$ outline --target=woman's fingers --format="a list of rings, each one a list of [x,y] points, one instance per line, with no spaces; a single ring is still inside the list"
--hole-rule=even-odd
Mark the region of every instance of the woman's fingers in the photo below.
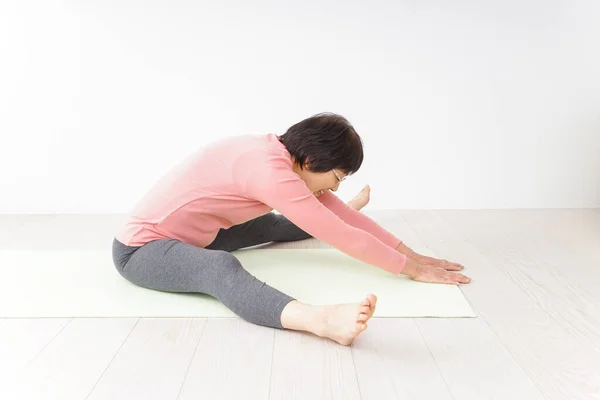
[[[448,280],[453,284],[461,283],[465,284],[470,282],[470,278],[462,274],[453,272],[447,272],[447,280]]]
[[[448,271],[459,271],[465,269],[463,268],[465,267],[460,264],[451,262],[447,260],[439,260],[438,264],[437,266],[444,269]]]
[[[470,282],[471,280],[471,278],[462,274],[457,273],[453,274],[456,276],[457,282],[465,284]]]
[[[441,268],[437,267],[424,267],[422,266],[417,275],[412,279],[416,281],[432,283],[453,284],[468,283],[472,280],[467,276],[459,273],[447,271]]]
[[[465,267],[460,264],[448,262],[446,270],[451,271],[459,271],[465,269],[463,268]]]
[[[438,267],[448,271],[460,271],[464,269],[464,266],[461,264],[453,262],[443,259],[438,259],[431,257],[426,256],[422,256],[418,262],[435,267]]]

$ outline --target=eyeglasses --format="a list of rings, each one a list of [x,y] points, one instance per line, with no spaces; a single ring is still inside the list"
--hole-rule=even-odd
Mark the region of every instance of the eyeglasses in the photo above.
[[[339,182],[343,182],[347,177],[348,176],[343,176],[345,177],[341,178],[334,168],[333,171],[336,177]]]

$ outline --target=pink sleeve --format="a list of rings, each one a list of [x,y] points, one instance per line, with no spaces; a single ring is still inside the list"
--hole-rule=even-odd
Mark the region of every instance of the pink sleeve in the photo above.
[[[390,247],[372,234],[347,223],[322,204],[307,187],[297,174],[292,171],[290,159],[286,160],[284,156],[277,156],[269,155],[265,163],[248,167],[254,170],[249,174],[246,184],[246,195],[260,201],[279,212],[300,228],[314,237],[329,244],[353,258],[383,269],[398,275],[403,269],[406,263],[406,256]]]
[[[329,191],[327,191],[317,198],[319,201],[343,220],[354,227],[361,229],[370,233],[386,244],[391,248],[396,249],[403,242],[366,215],[350,207],[336,196],[335,194]]]

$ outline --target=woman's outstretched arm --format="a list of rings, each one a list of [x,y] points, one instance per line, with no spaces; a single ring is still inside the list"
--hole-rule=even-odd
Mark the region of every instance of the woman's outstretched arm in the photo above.
[[[386,230],[365,214],[358,211],[349,206],[336,196],[333,192],[327,191],[318,197],[319,201],[347,223],[357,228],[367,231],[388,245],[404,255],[409,259],[411,259],[420,264],[429,265],[442,268],[449,271],[458,271],[465,268],[460,264],[419,254],[414,251],[405,244],[401,239],[397,238],[390,232]]]

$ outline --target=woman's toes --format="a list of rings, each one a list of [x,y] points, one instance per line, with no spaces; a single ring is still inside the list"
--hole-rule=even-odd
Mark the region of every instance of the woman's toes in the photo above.
[[[369,315],[367,314],[362,313],[358,315],[357,321],[365,323],[363,322],[365,322],[369,319]]]
[[[350,207],[358,211],[360,210],[368,204],[370,200],[370,188],[367,184],[351,201],[347,203]]]
[[[368,314],[371,310],[372,309],[368,306],[362,306],[360,310],[361,313]]]
[[[359,331],[363,331],[365,328],[366,330],[367,324],[363,322],[358,322],[356,323],[356,327]]]
[[[377,298],[374,294],[369,294],[367,297],[367,298],[369,301],[369,303],[370,307],[374,308],[376,306]]]

